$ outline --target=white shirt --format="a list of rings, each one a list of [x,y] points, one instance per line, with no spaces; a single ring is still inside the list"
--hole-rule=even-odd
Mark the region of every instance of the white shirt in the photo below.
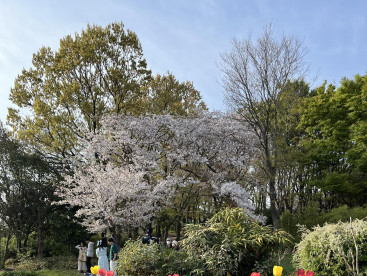
[[[89,242],[88,245],[87,251],[86,253],[87,257],[93,257],[94,255],[94,244],[93,242]]]

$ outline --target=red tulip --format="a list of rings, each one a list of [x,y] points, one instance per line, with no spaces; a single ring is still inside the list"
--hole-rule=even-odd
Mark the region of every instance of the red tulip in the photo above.
[[[299,269],[297,273],[298,276],[305,276],[305,272],[304,269]]]
[[[313,272],[308,270],[305,276],[313,276],[316,274]]]
[[[99,270],[98,275],[101,276],[106,276],[106,272],[107,273],[105,269],[103,268]]]
[[[260,276],[260,273],[254,272],[250,275],[253,276]]]
[[[107,276],[113,276],[114,275],[114,271],[108,271],[107,274]]]

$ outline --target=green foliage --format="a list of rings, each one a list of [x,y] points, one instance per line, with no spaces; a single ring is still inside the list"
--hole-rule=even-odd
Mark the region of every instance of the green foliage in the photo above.
[[[149,245],[143,244],[140,240],[136,241],[131,241],[131,240],[126,243],[125,247],[120,250],[118,264],[119,275],[130,276],[161,275],[172,275],[176,273],[180,275],[189,275],[190,271],[194,270],[193,264],[188,263],[186,260],[186,253],[182,250],[175,250],[167,249],[158,244],[153,244]]]
[[[37,273],[35,272],[4,272],[0,274],[0,275],[5,276],[37,276]]]
[[[90,132],[96,132],[100,127],[100,118],[107,113],[137,115],[152,113],[189,114],[197,106],[205,107],[198,92],[190,82],[179,83],[172,74],[152,79],[151,71],[147,69],[147,65],[140,42],[136,34],[130,30],[124,28],[123,23],[111,23],[105,27],[88,25],[86,29],[74,35],[68,35],[60,40],[60,48],[54,51],[47,47],[43,47],[33,56],[31,69],[23,70],[16,79],[10,94],[10,99],[17,108],[9,108],[7,121],[14,131],[18,138],[37,148],[42,152],[50,154],[59,161],[66,157],[77,154],[81,146],[80,141]]]
[[[348,222],[350,218],[355,219],[363,219],[367,217],[367,206],[350,208],[347,205],[343,205],[343,206],[336,208],[333,209],[323,215],[323,221],[325,222],[332,223],[336,223],[340,221],[344,222]]]
[[[58,269],[63,270],[68,269],[73,270],[71,269],[76,269],[77,265],[77,257],[73,256],[58,256],[58,257],[36,258],[29,258],[21,259],[19,263],[16,263],[15,268],[16,270],[23,271],[32,271],[50,269]]]
[[[305,103],[304,110],[298,128],[304,130],[305,134],[300,143],[300,148],[304,155],[304,159],[310,165],[309,173],[311,177],[309,184],[317,187],[330,194],[329,200],[335,207],[342,200],[350,206],[356,206],[364,204],[367,198],[367,177],[365,168],[367,168],[366,156],[367,136],[366,120],[367,120],[366,110],[367,88],[367,75],[363,76],[356,75],[354,80],[342,79],[340,87],[321,85],[315,92]]]
[[[294,237],[295,237],[295,241],[299,241],[301,237],[300,233],[297,230],[297,224],[304,225],[308,230],[315,226],[319,224],[323,224],[324,222],[323,215],[317,202],[310,201],[304,209],[294,214],[287,210],[283,213],[280,219],[280,226],[287,231]]]
[[[292,214],[288,209],[283,213],[280,220],[280,226],[288,232],[294,237],[296,242],[301,240],[301,233],[297,231],[297,225],[301,225],[308,229],[312,229],[313,227],[318,225],[322,225],[326,223],[336,223],[340,221],[344,222],[348,222],[350,218],[355,219],[363,219],[367,217],[367,210],[366,206],[360,207],[355,207],[351,208],[346,205],[341,206],[337,208],[334,208],[327,212],[321,210],[318,203],[314,201],[310,201],[306,207],[302,211]]]
[[[269,272],[274,264],[269,264],[270,267],[260,265],[271,257],[271,253],[278,250],[282,246],[290,243],[291,237],[289,234],[281,230],[274,231],[271,227],[260,225],[254,221],[239,208],[226,208],[215,215],[207,222],[203,225],[186,225],[185,228],[186,235],[183,241],[183,247],[188,253],[188,260],[205,263],[205,270],[200,271],[205,274],[221,276],[228,272],[232,275],[249,275],[253,270],[256,262],[257,268],[261,268],[263,273]]]
[[[149,84],[148,89],[149,91],[147,99],[147,112],[154,114],[167,114],[183,116],[191,115],[195,113],[195,109],[199,108],[207,109],[207,108],[203,101],[199,92],[194,87],[192,83],[188,81],[180,83],[171,73],[162,76],[158,74],[155,78],[153,78]]]
[[[292,274],[300,268],[293,267],[292,258],[293,258],[292,249],[288,249],[284,251],[279,253],[276,257],[278,257],[278,262],[273,262],[273,264],[278,264],[278,265],[283,267],[283,275],[287,276],[290,275],[294,275]]]
[[[22,249],[19,241],[24,240],[29,241],[28,245],[35,246],[29,250],[35,249],[39,256],[42,256],[44,251],[44,238],[51,219],[56,216],[60,216],[60,208],[51,203],[58,199],[54,193],[55,189],[54,183],[61,179],[58,171],[48,162],[38,154],[28,152],[26,147],[11,137],[0,124],[0,192],[1,196],[0,201],[0,220],[5,224],[7,229],[18,239],[18,252]],[[32,241],[36,242],[33,245]]]
[[[84,136],[87,131],[95,131],[99,126],[99,120],[105,112],[138,114],[142,113],[144,95],[141,86],[146,85],[150,78],[150,72],[147,67],[138,38],[134,32],[125,29],[123,23],[111,23],[104,28],[96,25],[90,26],[73,36],[69,35],[60,40],[60,47],[56,52],[47,47],[41,48],[37,53],[33,55],[32,66],[29,70],[25,70],[16,78],[14,86],[11,90],[10,99],[18,108],[9,108],[8,121],[19,138],[56,157],[63,157],[75,154],[78,149],[79,139]],[[26,115],[22,115],[22,111],[26,111]]]
[[[80,274],[75,268],[72,270],[47,270],[37,271],[37,276],[72,276],[80,276]]]
[[[336,224],[326,224],[322,227],[318,226],[314,227],[313,232],[303,228],[302,238],[301,242],[296,245],[296,250],[293,259],[296,267],[300,267],[311,270],[320,276],[333,275],[345,276],[349,275],[350,270],[346,264],[347,262],[352,268],[353,259],[356,255],[354,243],[350,223],[346,222],[340,222]],[[358,219],[353,221],[352,225],[359,251],[359,263],[360,271],[366,273],[367,271],[367,221]]]

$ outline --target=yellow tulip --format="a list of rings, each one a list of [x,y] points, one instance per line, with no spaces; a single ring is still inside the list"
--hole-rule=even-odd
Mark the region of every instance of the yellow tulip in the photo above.
[[[273,272],[274,276],[281,276],[282,274],[283,268],[280,266],[274,266],[273,268]]]
[[[93,266],[95,267],[91,267],[91,273],[96,275],[97,274],[98,274],[100,266]]]

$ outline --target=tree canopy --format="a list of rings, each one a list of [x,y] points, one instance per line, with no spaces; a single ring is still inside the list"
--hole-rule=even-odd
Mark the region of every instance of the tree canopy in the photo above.
[[[360,205],[365,203],[367,194],[366,185],[367,174],[366,176],[367,160],[366,148],[367,142],[367,130],[366,123],[367,117],[365,111],[367,107],[367,75],[364,76],[356,75],[354,80],[350,80],[345,78],[341,81],[341,85],[337,88],[333,85],[323,85],[317,88],[313,96],[308,98],[305,103],[306,105],[300,123],[299,128],[303,128],[306,134],[300,141],[302,150],[313,165],[312,176],[312,184],[325,191],[336,193],[336,196],[331,196],[334,200],[350,206]]]
[[[93,137],[83,151],[85,162],[75,161],[75,174],[67,178],[65,185],[60,188],[59,195],[65,199],[61,202],[81,207],[77,214],[83,218],[84,223],[92,232],[119,227],[126,229],[147,224],[151,218],[164,208],[173,207],[182,214],[193,199],[207,198],[213,205],[212,210],[221,207],[223,200],[228,199],[234,204],[253,211],[245,188],[240,184],[249,169],[251,158],[255,155],[254,136],[248,129],[231,118],[219,113],[203,113],[202,115],[191,118],[180,117],[176,118],[171,115],[163,115],[151,117],[115,116],[108,116],[103,119],[101,132]]]
[[[104,27],[88,25],[80,34],[68,35],[60,40],[60,48],[54,51],[47,47],[43,47],[34,55],[32,61],[33,65],[29,70],[24,69],[16,79],[10,94],[10,99],[18,108],[9,108],[8,117],[8,124],[12,127],[18,138],[25,141],[36,148],[48,157],[53,157],[58,161],[66,157],[75,155],[79,152],[81,140],[85,138],[88,132],[95,133],[100,126],[100,118],[107,113],[137,115],[152,113],[166,113],[183,115],[192,112],[196,106],[205,106],[201,101],[200,93],[189,82],[179,83],[172,74],[152,78],[151,73],[143,56],[142,48],[137,36],[134,32],[125,29],[123,23],[112,23]]]

